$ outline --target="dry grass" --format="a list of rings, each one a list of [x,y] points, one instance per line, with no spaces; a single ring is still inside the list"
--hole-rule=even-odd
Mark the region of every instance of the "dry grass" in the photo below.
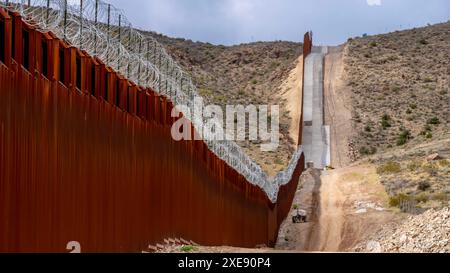
[[[450,162],[448,159],[450,156],[450,139],[440,141],[435,141],[417,146],[413,149],[406,150],[399,148],[394,149],[385,153],[374,156],[369,160],[378,164],[377,172],[382,183],[391,197],[393,203],[399,202],[404,199],[411,200],[415,200],[421,207],[438,207],[448,205],[450,198]],[[436,153],[440,154],[442,159],[434,161],[428,161],[426,156]]]

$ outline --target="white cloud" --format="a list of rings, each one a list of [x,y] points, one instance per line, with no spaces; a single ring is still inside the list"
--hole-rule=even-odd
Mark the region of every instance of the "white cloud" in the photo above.
[[[371,6],[381,6],[382,4],[382,0],[366,0],[368,5]]]

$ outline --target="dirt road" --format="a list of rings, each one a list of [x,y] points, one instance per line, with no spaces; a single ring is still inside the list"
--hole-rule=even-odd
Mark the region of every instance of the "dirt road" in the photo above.
[[[340,188],[338,173],[334,172],[335,173],[323,176],[322,183],[320,201],[320,215],[316,233],[313,243],[316,244],[311,248],[322,251],[339,251],[341,242],[344,225],[344,209],[345,197]]]
[[[349,141],[353,131],[352,127],[351,104],[351,91],[345,84],[345,74],[343,62],[344,46],[338,47],[329,47],[329,53],[325,56],[324,81],[324,102],[325,124],[330,125],[331,153],[331,165],[336,168],[347,166],[351,160],[351,151],[349,148]]]
[[[309,170],[302,178],[303,186],[293,202],[309,212],[309,222],[304,224],[292,224],[291,219],[287,219],[281,229],[277,249],[301,251],[320,251],[331,252],[346,251],[367,238],[382,228],[385,224],[399,220],[402,216],[385,208],[387,207],[388,197],[383,186],[380,182],[374,166],[367,164],[342,168],[338,170],[328,171],[321,175],[316,171]]]

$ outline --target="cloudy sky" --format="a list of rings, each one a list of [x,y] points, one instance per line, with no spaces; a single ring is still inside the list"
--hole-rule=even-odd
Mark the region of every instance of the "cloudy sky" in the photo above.
[[[156,31],[174,37],[180,37],[194,40],[227,45],[257,41],[282,40],[299,41],[303,33],[311,29],[314,33],[315,44],[333,45],[345,42],[347,38],[366,34],[375,34],[416,27],[450,20],[450,0],[444,0],[106,0],[118,8],[123,9],[128,18],[135,26],[143,29]]]

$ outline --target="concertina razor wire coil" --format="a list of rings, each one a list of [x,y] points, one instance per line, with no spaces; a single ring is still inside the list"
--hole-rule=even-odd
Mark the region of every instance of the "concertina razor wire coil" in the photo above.
[[[21,14],[23,20],[43,32],[51,32],[71,45],[86,51],[89,55],[97,57],[109,66],[133,82],[145,88],[149,88],[162,95],[166,96],[176,105],[186,105],[193,114],[194,106],[194,98],[200,96],[190,76],[174,61],[161,44],[151,37],[145,36],[135,29],[121,10],[101,0],[14,0],[10,1],[0,1],[0,5],[7,9]],[[286,169],[271,179],[255,161],[250,158],[236,142],[227,140],[222,141],[205,141],[212,152],[246,178],[248,182],[261,188],[272,202],[276,203],[280,187],[290,182],[303,152],[301,145],[293,155]],[[192,123],[196,130],[200,131],[205,121],[193,118]]]

